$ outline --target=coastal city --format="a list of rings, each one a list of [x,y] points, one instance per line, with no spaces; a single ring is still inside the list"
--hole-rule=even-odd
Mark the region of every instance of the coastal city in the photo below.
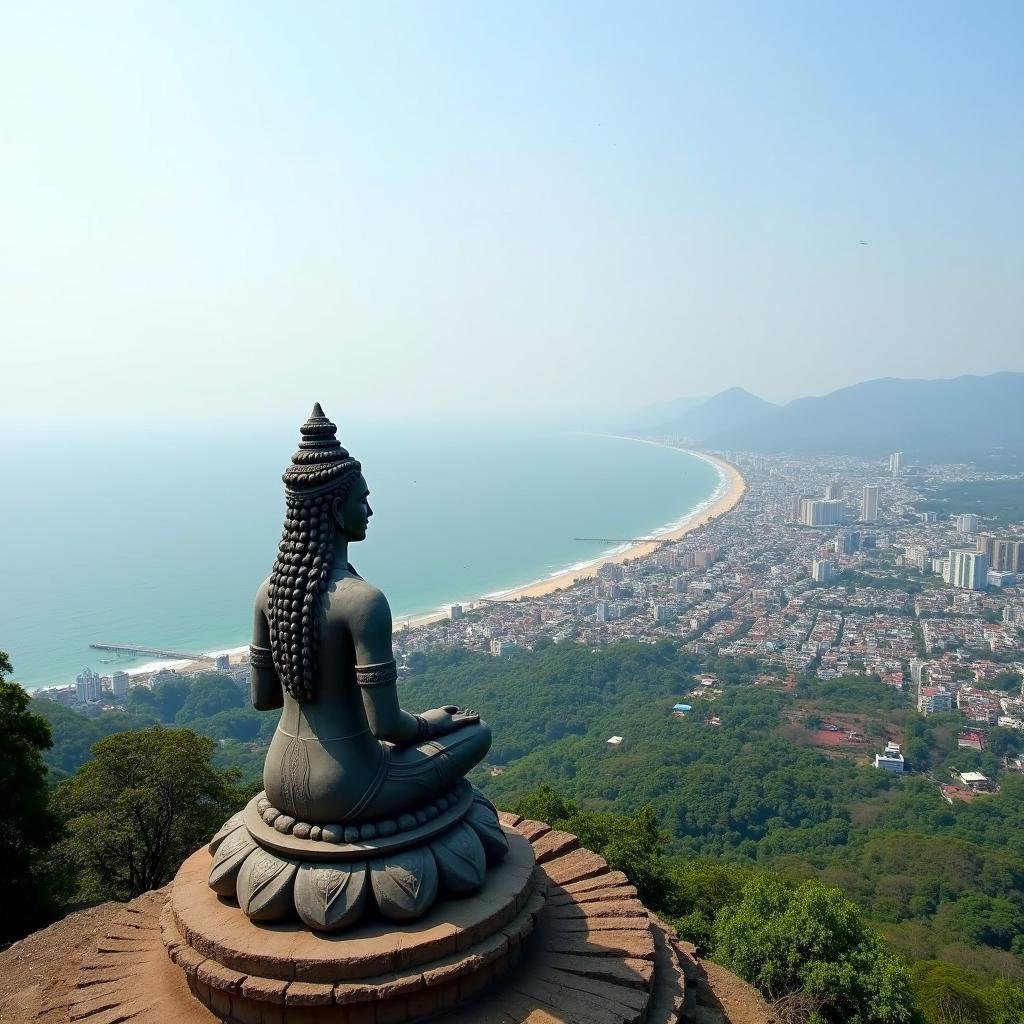
[[[980,477],[976,469],[960,465],[908,466],[896,451],[884,462],[845,457],[791,458],[721,452],[722,489],[710,507],[664,540],[647,540],[571,577],[562,576],[504,597],[452,605],[445,614],[396,627],[395,648],[402,673],[413,655],[435,648],[461,648],[505,658],[549,642],[602,646],[622,639],[647,643],[674,638],[691,654],[756,662],[758,683],[792,685],[797,678],[875,677],[908,695],[908,702],[923,715],[959,710],[967,720],[960,746],[981,751],[988,727],[1024,729],[1020,678],[1024,663],[1024,530],[998,528],[977,513],[919,511],[927,489]],[[169,678],[215,669],[247,685],[246,654],[221,654],[209,662],[134,674],[82,672],[74,685],[36,692],[72,706],[115,707],[132,686],[154,686]],[[826,722],[819,731],[826,749],[840,742],[884,771],[910,771],[896,742],[872,752],[856,729]],[[946,799],[965,798],[996,786],[977,771],[942,782]],[[713,674],[704,674],[691,700],[713,700],[719,691]],[[694,705],[681,703],[676,713],[688,713]],[[1005,768],[1021,771],[1021,763],[1008,761]]]

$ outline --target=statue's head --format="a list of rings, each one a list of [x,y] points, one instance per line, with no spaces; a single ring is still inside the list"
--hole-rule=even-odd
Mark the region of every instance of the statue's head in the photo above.
[[[335,536],[340,532],[349,542],[365,539],[367,521],[372,513],[368,503],[368,489],[359,464],[337,440],[335,427],[317,403],[301,430],[302,440],[284,475],[287,509],[282,538],[268,588],[268,614],[273,662],[284,688],[297,700],[310,700],[315,697],[320,601],[333,565]]]

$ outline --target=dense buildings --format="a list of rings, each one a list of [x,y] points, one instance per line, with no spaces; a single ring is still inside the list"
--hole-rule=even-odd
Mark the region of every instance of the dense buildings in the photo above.
[[[508,657],[549,642],[599,647],[622,639],[650,643],[670,637],[689,653],[725,659],[749,659],[768,680],[825,680],[867,674],[906,694],[906,704],[928,715],[958,710],[978,732],[997,727],[1024,730],[1024,705],[1019,692],[992,693],[988,687],[994,676],[1024,669],[1024,573],[999,573],[1000,586],[987,589],[989,552],[1004,565],[1019,557],[1016,537],[1024,535],[1024,526],[995,529],[983,517],[970,544],[950,514],[921,515],[922,486],[964,478],[969,467],[921,467],[885,483],[885,517],[844,526],[860,512],[878,512],[877,463],[849,457],[795,458],[731,454],[749,486],[739,507],[682,538],[662,543],[647,556],[604,565],[561,590],[539,597],[468,603],[419,626],[399,628],[394,637],[399,662],[430,648],[454,648]],[[105,684],[104,696],[114,691],[114,682],[82,680],[83,701]],[[819,498],[836,480],[843,479],[845,497]],[[138,685],[181,677],[166,671],[131,683]],[[79,686],[51,693],[56,699],[76,701]],[[879,769],[895,770],[896,759],[883,751]],[[714,700],[715,680],[697,689]],[[698,698],[678,694],[699,713]],[[97,712],[104,698],[92,696]],[[809,523],[801,521],[810,504]]]

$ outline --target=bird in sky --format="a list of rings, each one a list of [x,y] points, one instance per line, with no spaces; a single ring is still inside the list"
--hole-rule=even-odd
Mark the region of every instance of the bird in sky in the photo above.
[[[866,245],[870,244],[863,240],[860,240],[859,243],[861,245]]]

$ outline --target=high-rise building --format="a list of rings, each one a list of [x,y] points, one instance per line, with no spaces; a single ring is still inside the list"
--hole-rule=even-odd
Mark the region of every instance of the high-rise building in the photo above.
[[[914,567],[922,571],[926,571],[930,568],[931,560],[929,549],[925,546],[919,545],[904,547],[904,564],[910,566]]]
[[[925,524],[935,524],[938,519],[938,514],[933,511],[928,511],[919,513],[919,520]]]
[[[806,526],[824,526],[839,525],[843,520],[844,505],[842,501],[834,499],[802,499],[801,508],[801,523]]]
[[[879,489],[877,485],[865,485],[863,489],[861,504],[861,520],[865,522],[873,522],[878,520],[878,501]]]
[[[814,560],[812,563],[812,577],[815,582],[824,583],[829,582],[833,574],[833,563],[828,560]]]
[[[1001,538],[990,534],[981,533],[977,538],[977,550],[986,554],[991,569],[1002,572],[1024,573],[1024,539]]]
[[[790,514],[792,522],[800,522],[801,518],[801,511],[803,498],[799,494],[792,497],[791,512]]]
[[[119,698],[126,696],[128,691],[130,678],[126,672],[122,671],[115,671],[112,676],[111,686],[114,697]]]
[[[903,468],[903,452],[893,452],[889,458],[889,469],[893,476],[899,476]]]
[[[449,607],[449,619],[452,621],[457,621],[463,617],[463,606],[460,604],[454,604]]]
[[[837,480],[830,483],[826,486],[825,498],[829,500],[840,499],[843,497],[843,488],[841,482]]]
[[[955,517],[954,521],[957,533],[969,534],[973,534],[977,532],[980,524],[980,518],[975,514],[963,514]]]
[[[985,554],[971,549],[951,549],[949,553],[949,566],[947,572],[948,576],[947,581],[950,585],[969,590],[984,590],[987,585],[988,560]]]
[[[76,678],[76,695],[79,703],[85,703],[99,701],[101,693],[101,681],[99,675],[89,668],[85,668]]]

